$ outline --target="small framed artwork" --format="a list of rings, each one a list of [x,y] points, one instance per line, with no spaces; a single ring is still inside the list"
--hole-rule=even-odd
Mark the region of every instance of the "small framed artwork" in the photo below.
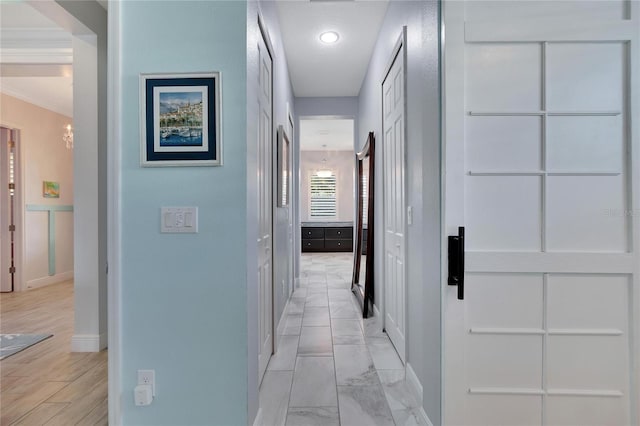
[[[141,74],[140,79],[141,129],[141,167],[173,166],[222,166],[221,111],[221,85],[219,72],[208,73],[174,74]]]
[[[277,168],[278,172],[277,176],[278,196],[278,207],[285,207],[289,205],[289,197],[290,187],[289,183],[290,169],[289,162],[290,164],[290,141],[282,125],[279,125],[278,129],[277,158]]]
[[[47,181],[43,181],[43,197],[46,198],[58,198],[60,197],[60,193],[59,184],[58,182]]]

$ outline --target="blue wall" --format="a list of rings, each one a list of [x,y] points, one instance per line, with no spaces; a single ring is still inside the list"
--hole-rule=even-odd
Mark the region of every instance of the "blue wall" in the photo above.
[[[196,2],[127,2],[120,5],[121,72],[118,78],[122,95],[121,124],[121,257],[122,361],[121,394],[124,425],[241,425],[247,423],[247,210],[246,35],[247,3],[234,1]],[[199,72],[219,70],[222,74],[223,167],[140,168],[139,73]],[[199,206],[199,234],[160,234],[160,206]],[[137,369],[156,369],[157,395],[151,406],[138,408],[132,403]]]

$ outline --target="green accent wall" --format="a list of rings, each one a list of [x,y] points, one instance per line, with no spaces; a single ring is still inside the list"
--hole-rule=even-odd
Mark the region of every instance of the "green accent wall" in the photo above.
[[[52,276],[56,274],[56,253],[55,249],[56,243],[56,235],[55,231],[56,225],[55,221],[57,212],[73,212],[73,205],[38,205],[30,204],[26,206],[26,210],[34,212],[39,211],[48,212],[48,250],[49,272],[49,276]]]

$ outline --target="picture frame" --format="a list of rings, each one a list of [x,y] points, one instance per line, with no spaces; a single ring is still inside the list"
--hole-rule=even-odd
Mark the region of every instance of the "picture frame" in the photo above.
[[[43,181],[43,198],[60,198],[60,193],[59,182],[47,181]]]
[[[277,207],[286,207],[289,205],[290,193],[290,185],[289,181],[290,171],[290,163],[291,153],[290,140],[283,126],[279,124],[277,135],[277,180],[278,194]]]
[[[140,150],[140,163],[142,167],[201,166],[222,166],[221,97],[221,73],[217,72],[158,74],[140,74],[140,123],[141,131]]]

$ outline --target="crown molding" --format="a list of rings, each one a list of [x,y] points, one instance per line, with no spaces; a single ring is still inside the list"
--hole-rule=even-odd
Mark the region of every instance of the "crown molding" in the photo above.
[[[0,63],[0,76],[5,77],[73,77],[73,64],[45,64],[39,63],[35,64],[23,63]]]
[[[0,48],[26,48],[41,49],[45,48],[58,49],[72,48],[72,35],[64,30],[56,28],[43,29],[35,28],[3,28],[0,32]]]
[[[61,29],[27,29],[9,28],[0,30],[0,63],[19,64],[37,63],[48,64],[71,64],[73,61],[72,38],[71,34]]]
[[[0,49],[0,63],[7,64],[59,64],[61,65],[73,63],[73,53],[72,49]]]

